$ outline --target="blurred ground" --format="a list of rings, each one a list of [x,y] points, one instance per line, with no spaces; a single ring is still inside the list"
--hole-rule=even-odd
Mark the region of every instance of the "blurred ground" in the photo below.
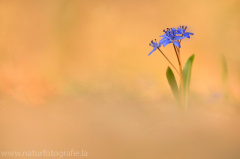
[[[162,158],[170,159],[181,158],[207,159],[239,158],[240,132],[240,100],[239,51],[240,31],[239,10],[240,4],[238,0],[222,1],[213,0],[193,1],[188,0],[178,1],[160,1],[156,0],[146,1],[116,1],[104,0],[100,1],[68,0],[34,0],[14,1],[0,0],[0,151],[43,151],[44,149],[57,151],[86,150],[89,154],[87,158]],[[193,37],[182,42],[181,57],[184,64],[191,54],[195,54],[192,77],[189,110],[186,116],[181,115],[174,101],[165,76],[166,67],[169,65],[160,53],[154,52],[151,56],[147,56],[151,49],[148,44],[153,39],[159,39],[159,35],[163,34],[162,30],[168,27],[176,27],[180,25],[188,25],[188,31],[194,33]],[[177,61],[171,46],[162,49],[176,66]],[[228,73],[223,73],[221,59],[223,54],[226,59]],[[224,82],[222,75],[226,77]]]

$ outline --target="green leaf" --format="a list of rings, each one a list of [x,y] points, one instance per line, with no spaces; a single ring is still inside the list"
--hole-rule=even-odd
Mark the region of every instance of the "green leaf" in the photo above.
[[[188,98],[189,90],[190,82],[191,74],[192,66],[195,55],[193,55],[190,57],[189,58],[186,63],[183,70],[183,74],[184,90],[185,106],[185,110],[187,110],[188,104]]]
[[[167,79],[170,86],[175,99],[177,102],[178,103],[180,103],[180,96],[177,84],[175,78],[175,77],[170,67],[168,67],[166,73]]]

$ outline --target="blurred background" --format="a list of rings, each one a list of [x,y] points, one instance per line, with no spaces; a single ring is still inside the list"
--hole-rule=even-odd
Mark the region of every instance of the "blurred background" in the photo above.
[[[7,151],[64,151],[87,151],[88,156],[82,158],[115,158],[188,159],[240,158],[240,66],[240,50],[239,46],[240,38],[240,0],[205,0],[199,1],[183,0],[179,1],[169,0],[130,1],[92,0],[0,0],[0,7],[0,151]],[[186,116],[179,113],[165,75],[169,64],[160,53],[156,51],[149,57],[148,53],[153,49],[149,45],[150,41],[154,39],[160,40],[159,36],[163,34],[163,29],[180,26],[181,25],[189,26],[186,30],[195,34],[189,39],[184,39],[181,44],[181,59],[184,64],[190,55],[195,54],[190,89],[189,109]],[[177,67],[177,61],[172,45],[161,49]],[[45,157],[40,158],[60,158],[58,157]],[[0,158],[11,158],[2,156]]]

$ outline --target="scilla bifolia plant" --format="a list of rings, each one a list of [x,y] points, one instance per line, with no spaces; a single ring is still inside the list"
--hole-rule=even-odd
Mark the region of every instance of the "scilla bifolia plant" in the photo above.
[[[180,81],[179,88],[178,87],[175,77],[170,67],[167,68],[167,70],[166,74],[168,82],[171,88],[173,94],[176,100],[186,112],[187,111],[188,97],[189,87],[190,83],[191,71],[194,58],[193,54],[187,61],[183,69],[182,70],[182,65],[180,56],[181,40],[185,38],[190,38],[190,35],[194,35],[192,34],[194,33],[186,32],[187,27],[185,26],[181,26],[176,29],[174,28],[168,28],[165,30],[163,30],[164,34],[165,35],[159,36],[163,38],[158,42],[157,42],[155,38],[155,41],[151,41],[150,45],[151,47],[152,45],[153,49],[148,55],[148,56],[152,54],[154,51],[159,50],[166,59],[175,70],[179,76]],[[175,66],[172,63],[161,50],[160,48],[163,44],[163,47],[172,43],[173,47],[177,57],[179,67],[178,71]]]

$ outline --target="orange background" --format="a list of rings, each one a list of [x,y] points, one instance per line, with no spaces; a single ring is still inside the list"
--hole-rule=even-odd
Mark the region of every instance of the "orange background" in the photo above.
[[[68,151],[72,149],[89,151],[89,158],[203,158],[213,158],[219,155],[228,158],[240,156],[238,149],[240,141],[239,132],[240,120],[239,116],[240,88],[239,64],[240,60],[239,48],[240,36],[240,0],[214,0],[190,1],[156,0],[144,1],[130,0],[117,1],[103,0],[99,1],[73,0],[0,0],[0,126],[2,130],[0,134],[0,150],[4,151],[55,150]],[[165,75],[168,63],[160,53],[156,51],[149,57],[148,53],[153,49],[148,45],[152,39],[160,39],[164,29],[181,25],[189,26],[187,31],[195,33],[190,39],[184,39],[181,44],[181,59],[184,64],[188,57],[195,54],[191,79],[189,113],[184,117],[180,116]],[[161,49],[177,67],[177,59],[171,44]],[[226,59],[228,71],[226,84],[222,78],[223,71],[221,59],[223,55]],[[227,94],[229,98],[223,98]]]

